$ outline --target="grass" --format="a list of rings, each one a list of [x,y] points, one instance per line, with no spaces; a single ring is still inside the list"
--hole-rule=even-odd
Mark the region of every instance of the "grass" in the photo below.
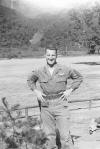
[[[40,67],[45,64],[45,59],[43,58],[41,59],[17,59],[5,60],[1,60],[0,67],[0,91],[0,97],[6,96],[10,104],[21,103],[19,104],[26,105],[31,105],[36,103],[37,102],[33,92],[31,91],[30,90],[27,85],[27,78],[29,74],[34,68],[39,67]],[[70,98],[71,100],[80,99],[78,100],[88,99],[99,98],[100,96],[100,90],[99,92],[100,84],[100,74],[99,65],[88,65],[88,63],[98,63],[98,61],[100,57],[98,56],[80,56],[76,57],[70,57],[58,58],[58,62],[72,67],[76,69],[83,75],[84,79],[83,83],[82,84],[78,90],[76,90]]]

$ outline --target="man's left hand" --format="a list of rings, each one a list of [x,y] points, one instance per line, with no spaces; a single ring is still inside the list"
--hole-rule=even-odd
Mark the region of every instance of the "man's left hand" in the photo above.
[[[70,95],[73,90],[72,87],[71,89],[67,89],[67,90],[63,92],[63,94],[60,98],[63,100],[67,100],[67,99]]]

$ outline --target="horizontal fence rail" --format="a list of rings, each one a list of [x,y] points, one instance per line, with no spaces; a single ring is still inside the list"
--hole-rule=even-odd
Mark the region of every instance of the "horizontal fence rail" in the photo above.
[[[94,107],[94,102],[99,102],[100,100],[100,98],[94,98],[96,99],[91,99],[77,100],[68,101],[70,107],[70,105],[72,105],[72,108],[69,108],[71,112],[72,111],[83,109],[89,109],[90,110],[94,108],[100,108],[100,104],[98,104],[95,106]],[[17,110],[23,111],[24,114],[19,118],[25,118],[26,117],[27,118],[29,116],[37,116],[35,117],[39,116],[40,112],[39,105],[37,104],[38,105],[26,106],[21,106],[15,110],[10,110],[13,111],[19,111]],[[85,107],[81,107],[77,105],[77,108],[76,108],[71,104],[79,103],[84,103],[87,102],[87,106]],[[0,113],[4,112],[3,111],[1,106],[1,108]],[[30,113],[32,114],[29,114]]]

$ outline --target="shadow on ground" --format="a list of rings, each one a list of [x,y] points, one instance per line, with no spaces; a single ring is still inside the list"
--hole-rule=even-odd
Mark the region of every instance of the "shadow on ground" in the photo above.
[[[93,65],[100,65],[100,62],[79,62],[74,64],[80,64]]]

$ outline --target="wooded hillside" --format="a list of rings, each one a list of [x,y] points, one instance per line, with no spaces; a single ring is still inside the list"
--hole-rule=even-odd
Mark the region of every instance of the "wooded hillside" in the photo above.
[[[22,47],[29,44],[29,39],[33,37],[34,32],[36,32],[32,24],[32,20],[27,18],[26,18],[20,14],[15,11],[3,6],[0,6],[0,46],[7,47]]]
[[[39,48],[37,47],[44,47],[48,44],[53,44],[58,48],[60,52],[64,55],[69,51],[76,51],[74,50],[84,51],[87,53],[89,52],[84,50],[88,49],[92,49],[94,50],[93,54],[95,52],[94,47],[99,47],[100,43],[100,6],[99,4],[95,4],[95,6],[91,8],[85,8],[73,9],[67,12],[63,11],[58,14],[53,15],[47,14],[41,15],[34,19],[27,18],[20,14],[14,10],[12,10],[3,6],[0,6],[0,48],[3,53],[7,52],[7,50],[4,51],[5,48],[15,48],[19,49],[19,53],[20,52],[22,48],[26,54],[26,57],[30,55],[27,55],[27,50],[31,49],[30,50],[31,52],[35,50]],[[35,49],[34,45],[29,48],[31,44],[30,41],[35,34],[38,30],[42,30],[43,36],[41,40],[35,44]],[[43,52],[40,52],[40,56],[41,54]],[[6,54],[3,54],[1,57],[4,55]]]

